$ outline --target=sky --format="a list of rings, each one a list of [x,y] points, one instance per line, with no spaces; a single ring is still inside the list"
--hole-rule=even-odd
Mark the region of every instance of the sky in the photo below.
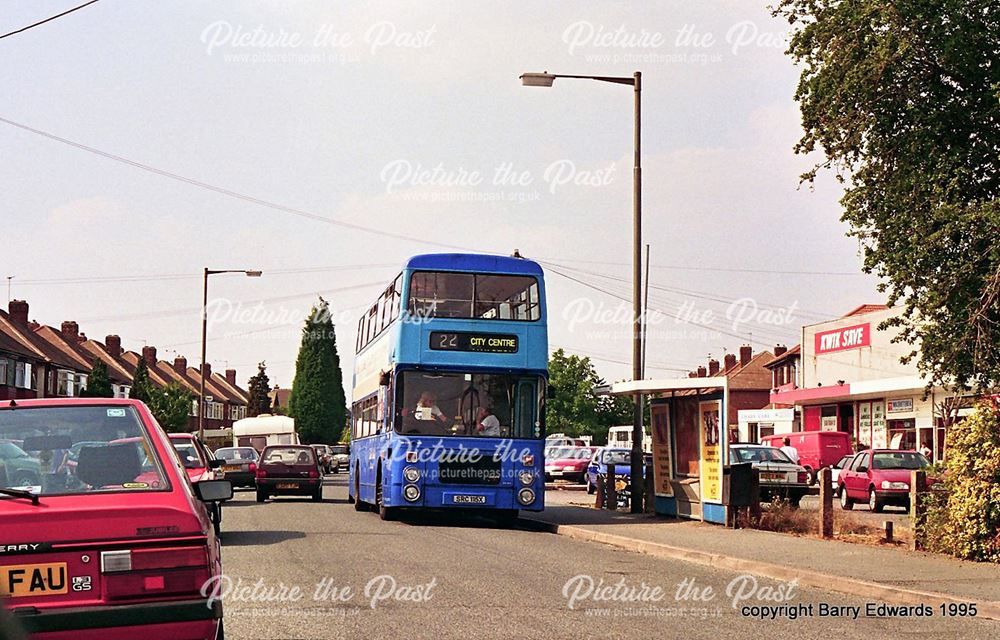
[[[802,129],[794,95],[799,71],[784,53],[788,24],[771,16],[765,4],[747,0],[540,3],[536,2],[348,2],[106,0],[0,41],[0,183],[0,273],[14,298],[29,301],[31,318],[50,326],[74,319],[90,338],[119,334],[126,349],[156,346],[161,359],[200,358],[201,269],[261,269],[264,276],[220,275],[211,277],[208,358],[214,369],[236,368],[242,384],[264,360],[272,383],[291,385],[303,319],[319,294],[331,303],[348,388],[357,320],[411,254],[462,249],[535,258],[546,269],[551,347],[590,357],[607,381],[630,378],[633,94],[627,85],[559,78],[552,88],[521,87],[522,72],[642,77],[643,244],[651,248],[647,377],[672,378],[749,343],[757,350],[797,344],[802,326],[842,315],[859,304],[884,301],[873,277],[862,274],[858,243],[839,219],[841,188],[830,175],[801,186],[798,177],[817,160],[792,151]],[[80,1],[0,0],[0,35],[77,6]]]

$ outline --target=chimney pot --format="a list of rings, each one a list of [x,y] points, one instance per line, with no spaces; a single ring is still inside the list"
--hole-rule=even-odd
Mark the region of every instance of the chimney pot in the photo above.
[[[108,352],[114,357],[120,357],[122,353],[121,340],[118,335],[108,335],[105,339],[105,345]]]
[[[202,371],[203,375],[206,379],[210,379],[212,374],[211,367],[211,363],[205,362],[207,363],[203,363],[203,367]]]
[[[719,361],[713,358],[708,361],[708,376],[714,376],[719,373],[720,365]]]
[[[79,335],[79,327],[77,322],[73,321],[64,321],[61,325],[61,333],[68,341],[73,342],[78,341]]]
[[[749,363],[752,358],[753,349],[750,345],[745,344],[740,347],[739,354],[741,366],[745,366]]]
[[[703,366],[699,366],[697,370],[697,377],[701,378],[702,377],[706,377],[707,375],[707,371],[705,367]]]
[[[732,369],[737,364],[737,358],[736,354],[729,353],[724,356],[725,369],[728,370]]]
[[[176,372],[182,376],[186,374],[187,368],[187,361],[185,357],[181,356],[175,357],[173,367]]]
[[[777,344],[774,349],[774,353],[775,357],[777,357],[783,354],[787,351],[787,347],[785,345]]]
[[[148,368],[152,368],[156,366],[157,362],[157,349],[153,346],[144,346],[142,350],[142,356]]]
[[[8,307],[8,311],[11,318],[14,322],[23,326],[28,325],[29,306],[27,302],[22,300],[11,300]]]
[[[227,369],[225,372],[225,377],[228,383],[233,386],[237,386],[236,377],[237,373],[235,369]]]

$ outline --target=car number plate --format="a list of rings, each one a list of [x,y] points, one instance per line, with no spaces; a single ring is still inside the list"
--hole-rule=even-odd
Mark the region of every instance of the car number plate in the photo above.
[[[486,496],[478,495],[457,495],[453,497],[453,503],[460,504],[486,504]]]
[[[760,479],[763,481],[778,482],[785,480],[785,474],[778,472],[762,472],[760,475]]]
[[[238,465],[223,465],[222,470],[225,472],[229,471],[230,472],[236,471],[240,471],[242,466]]]
[[[9,597],[39,596],[63,594],[68,593],[67,581],[67,563],[48,563],[42,564],[0,566],[0,596]]]
[[[294,489],[298,488],[299,485],[296,483],[279,483],[276,485],[278,489]]]

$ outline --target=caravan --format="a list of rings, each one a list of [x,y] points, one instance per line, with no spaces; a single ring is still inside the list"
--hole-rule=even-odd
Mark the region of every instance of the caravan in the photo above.
[[[263,414],[256,417],[246,418],[236,421],[233,426],[233,447],[253,447],[259,454],[267,445],[289,445],[300,444],[295,428],[294,419],[286,416]]]

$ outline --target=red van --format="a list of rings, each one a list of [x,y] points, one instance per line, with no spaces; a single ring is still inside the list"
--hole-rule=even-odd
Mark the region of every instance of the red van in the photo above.
[[[82,399],[4,400],[0,405],[0,441],[19,441],[15,458],[0,458],[0,603],[37,640],[221,638],[222,602],[202,594],[206,582],[221,575],[220,545],[207,507],[232,497],[231,483],[222,479],[191,483],[170,441],[142,403],[134,400]]]
[[[784,438],[789,438],[791,446],[795,448],[799,456],[799,464],[806,468],[809,473],[809,483],[813,484],[816,480],[816,473],[819,469],[835,465],[842,457],[853,453],[849,433],[837,431],[806,431],[761,437],[761,443],[778,448],[782,447]]]

